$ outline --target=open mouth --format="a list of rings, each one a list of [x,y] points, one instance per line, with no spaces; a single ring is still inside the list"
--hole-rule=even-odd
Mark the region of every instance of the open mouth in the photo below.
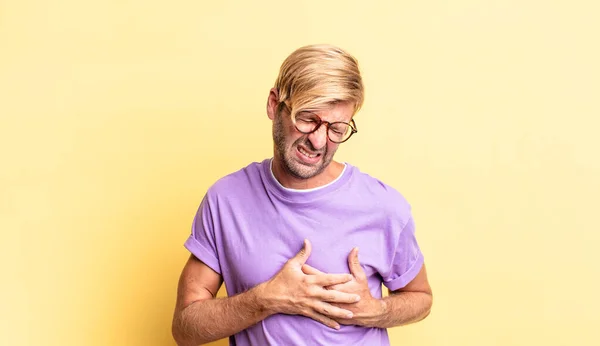
[[[312,164],[317,163],[320,159],[321,154],[319,153],[311,153],[303,148],[301,147],[297,147],[297,155],[300,159],[300,160],[306,162],[304,163]]]
[[[310,158],[314,158],[318,156],[318,154],[311,154],[304,150],[303,148],[299,147],[298,150],[304,155]]]

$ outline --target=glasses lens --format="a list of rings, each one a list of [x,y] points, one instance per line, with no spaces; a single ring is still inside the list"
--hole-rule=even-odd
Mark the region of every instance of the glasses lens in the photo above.
[[[320,123],[319,119],[307,112],[299,112],[295,118],[295,124],[298,130],[303,133],[309,133],[313,132]]]
[[[335,142],[339,142],[343,141],[348,138],[351,133],[351,128],[349,124],[338,122],[334,123],[332,123],[329,127],[329,133],[328,133],[331,140]]]

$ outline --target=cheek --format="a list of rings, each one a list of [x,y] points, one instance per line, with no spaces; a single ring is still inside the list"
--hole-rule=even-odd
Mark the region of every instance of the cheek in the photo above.
[[[298,140],[300,136],[298,134],[293,125],[290,125],[282,121],[281,121],[275,126],[275,131],[277,134],[279,145],[282,145],[286,147],[294,145]]]
[[[287,130],[285,134],[286,138],[286,141],[290,143],[291,145],[295,145],[304,142],[306,139],[306,135],[302,134],[297,131],[296,130],[294,126],[292,126],[287,128]]]
[[[328,144],[327,149],[328,155],[332,155],[336,152],[338,147],[339,147],[339,144],[334,143],[330,141],[328,141]]]

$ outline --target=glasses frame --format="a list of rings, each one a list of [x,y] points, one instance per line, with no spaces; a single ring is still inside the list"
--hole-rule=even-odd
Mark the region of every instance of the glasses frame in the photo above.
[[[318,121],[313,130],[308,132],[302,131],[299,129],[296,123],[296,118],[291,118],[297,131],[303,134],[310,134],[316,132],[324,123],[326,126],[326,133],[328,140],[333,143],[340,144],[345,142],[349,140],[352,136],[354,134],[358,132],[355,120],[351,119],[349,123],[339,121],[335,122],[330,122],[322,120],[316,113],[308,111],[302,111],[308,113],[309,113],[315,117]],[[329,133],[331,124],[341,123],[349,126],[351,133],[342,141],[338,141],[332,140]],[[291,108],[284,102],[280,102],[288,111],[291,116]]]

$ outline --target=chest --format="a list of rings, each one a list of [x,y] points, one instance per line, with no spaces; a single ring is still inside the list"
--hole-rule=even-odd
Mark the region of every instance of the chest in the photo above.
[[[379,274],[388,264],[384,251],[389,241],[386,237],[386,231],[382,225],[371,217],[361,217],[360,213],[349,217],[346,211],[334,212],[330,210],[287,208],[269,208],[228,211],[228,215],[222,215],[216,240],[219,245],[219,258],[223,271],[223,275],[229,294],[242,292],[268,280],[281,269],[286,262],[301,250],[304,238],[312,243],[312,252],[306,263],[326,273],[349,273],[347,258],[353,247],[360,247],[360,262],[371,282],[380,284]]]

